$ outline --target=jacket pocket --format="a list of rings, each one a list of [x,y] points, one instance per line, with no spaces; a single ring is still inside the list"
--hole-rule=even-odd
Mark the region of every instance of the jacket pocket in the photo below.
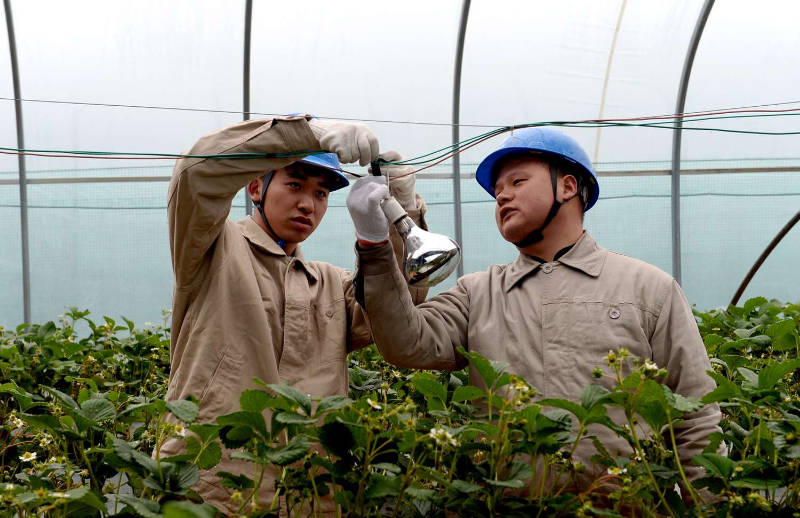
[[[544,359],[545,390],[548,397],[579,398],[581,391],[590,383],[598,383],[609,388],[614,384],[609,378],[593,379],[592,370],[598,366],[607,374],[613,373],[606,363],[608,352],[625,347],[634,358],[651,359],[652,353],[645,329],[645,313],[630,302],[548,302],[543,305],[542,324]],[[623,376],[632,372],[632,361],[627,360],[623,368]]]
[[[213,418],[228,413],[239,410],[239,400],[240,394],[245,387],[242,383],[250,383],[249,377],[243,375],[243,359],[240,353],[230,345],[226,345],[222,356],[214,368],[208,381],[201,392],[200,401],[200,418],[208,417]]]
[[[347,319],[344,299],[339,299],[331,303],[314,306],[313,318],[314,322],[312,331],[320,348],[318,352],[321,364],[333,362],[343,362],[347,352]]]

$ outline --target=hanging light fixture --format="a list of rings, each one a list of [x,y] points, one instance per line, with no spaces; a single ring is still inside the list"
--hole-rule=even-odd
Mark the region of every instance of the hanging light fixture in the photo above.
[[[426,231],[418,227],[396,199],[390,196],[381,202],[381,207],[389,222],[393,224],[404,242],[404,261],[403,268],[408,284],[414,287],[431,287],[440,283],[452,273],[460,262],[461,254],[460,246],[455,241],[444,235]],[[381,175],[380,168],[378,162],[372,162],[372,173],[377,176]]]

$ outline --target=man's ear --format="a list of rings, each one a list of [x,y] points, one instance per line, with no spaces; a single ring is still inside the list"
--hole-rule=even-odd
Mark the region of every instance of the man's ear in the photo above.
[[[263,180],[261,177],[259,177],[250,181],[250,182],[247,186],[247,191],[251,201],[256,202],[261,202],[261,187]]]
[[[562,175],[560,184],[561,186],[561,194],[563,200],[569,200],[573,198],[578,195],[578,182],[575,176],[571,174],[567,174],[563,176]]]

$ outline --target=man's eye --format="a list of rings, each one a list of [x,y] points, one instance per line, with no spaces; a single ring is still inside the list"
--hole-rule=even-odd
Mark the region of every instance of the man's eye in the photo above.
[[[288,185],[290,188],[295,189],[300,189],[301,185],[297,182],[289,182]]]
[[[325,191],[321,190],[317,192],[318,196],[323,199],[328,197],[328,193]]]
[[[525,179],[519,178],[521,179],[517,179],[512,182],[512,185],[516,186],[517,185],[525,181],[523,180]]]

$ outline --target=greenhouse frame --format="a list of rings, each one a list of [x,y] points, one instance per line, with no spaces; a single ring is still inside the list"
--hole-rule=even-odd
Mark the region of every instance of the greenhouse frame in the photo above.
[[[795,86],[800,82],[800,35],[793,26],[800,9],[794,1],[773,1],[756,8],[744,1],[684,0],[657,4],[643,1],[495,2],[300,2],[287,6],[272,2],[69,2],[3,0],[8,45],[0,50],[5,123],[1,125],[0,206],[4,246],[0,277],[6,295],[0,303],[0,325],[52,319],[72,305],[140,320],[157,320],[170,303],[172,283],[166,225],[166,189],[173,162],[143,157],[98,162],[60,151],[178,154],[203,134],[240,120],[301,111],[323,118],[361,120],[376,131],[383,147],[414,157],[470,139],[493,128],[546,122],[563,128],[588,150],[600,177],[600,199],[584,223],[603,246],[651,262],[679,279],[690,302],[703,309],[728,305],[755,262],[783,228],[783,235],[743,293],[796,301],[800,284],[800,237],[790,224],[800,206],[800,132],[792,119],[800,110]],[[459,275],[513,260],[517,250],[499,237],[493,218],[493,201],[473,182],[476,164],[503,140],[496,137],[418,174],[416,186],[428,203],[430,228],[454,237],[464,248]],[[334,195],[323,228],[303,246],[307,257],[353,268],[353,236],[342,193]],[[673,118],[658,126],[618,122],[693,113],[692,123]],[[237,220],[253,210],[241,193],[230,216]],[[454,285],[455,275],[437,290]]]

